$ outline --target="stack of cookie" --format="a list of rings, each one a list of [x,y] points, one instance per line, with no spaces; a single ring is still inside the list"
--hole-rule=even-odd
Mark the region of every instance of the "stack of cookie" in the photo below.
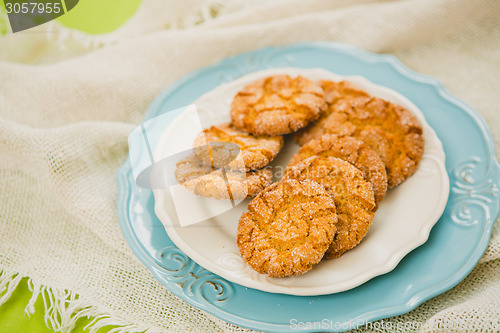
[[[360,243],[370,227],[379,202],[385,197],[387,189],[397,186],[414,173],[423,154],[424,144],[422,127],[414,115],[403,107],[373,96],[345,81],[338,82],[328,81],[313,82],[300,76],[292,78],[287,75],[276,75],[253,82],[237,93],[231,105],[231,123],[212,127],[203,131],[195,141],[195,153],[189,159],[179,162],[176,175],[179,182],[196,194],[226,199],[235,197],[235,190],[227,196],[218,195],[223,189],[238,188],[236,195],[250,197],[257,195],[248,205],[249,211],[243,214],[238,225],[237,244],[245,261],[258,272],[275,278],[305,273],[324,258],[337,258]],[[284,134],[293,134],[294,139],[301,147],[289,162],[282,180],[271,185],[271,173],[267,174],[264,168],[282,148]],[[246,183],[220,173],[234,157],[228,158],[231,149],[215,147],[214,143],[231,143],[238,146],[246,174]],[[201,176],[203,167],[206,175]]]
[[[286,169],[281,185],[274,184],[263,191],[249,204],[249,212],[243,214],[238,227],[237,243],[242,256],[256,271],[274,277],[280,277],[301,274],[312,268],[314,264],[325,258],[336,258],[359,244],[369,229],[379,202],[385,197],[387,189],[397,186],[414,173],[423,154],[424,143],[422,127],[414,115],[402,107],[371,95],[347,82],[319,81],[327,107],[316,121],[294,134],[294,140],[302,146],[297,154],[292,157]],[[296,199],[299,192],[310,188],[312,183],[319,184],[333,200],[335,205],[335,215],[327,201],[313,199],[303,195]],[[334,236],[325,250],[324,242],[330,241],[324,217],[330,218],[334,225]],[[318,224],[325,229],[318,230]],[[286,187],[290,190],[279,190]]]

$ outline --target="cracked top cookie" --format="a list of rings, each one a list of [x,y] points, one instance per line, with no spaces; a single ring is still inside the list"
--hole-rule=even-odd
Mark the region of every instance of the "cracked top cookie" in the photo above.
[[[381,201],[385,196],[387,189],[387,176],[384,164],[376,152],[361,141],[352,137],[325,134],[318,139],[311,140],[300,148],[299,152],[293,156],[288,165],[290,166],[296,164],[300,161],[315,155],[323,157],[337,157],[350,163],[362,171],[366,180],[370,181],[373,187],[376,202]]]
[[[232,103],[230,114],[233,125],[249,133],[257,135],[279,135],[291,133],[305,127],[312,121],[316,120],[326,108],[323,90],[319,85],[301,76],[293,78],[287,75],[275,75],[257,81],[244,87],[241,91],[236,94]]]
[[[228,167],[216,169],[206,165],[194,154],[191,154],[177,163],[175,173],[175,177],[179,183],[194,194],[217,199],[227,199],[234,200],[252,197],[256,195],[272,182],[272,173],[271,169],[263,169],[247,172],[243,170],[233,169]]]
[[[206,165],[220,168],[230,163],[240,153],[247,171],[263,168],[271,162],[279,152],[283,145],[283,138],[280,136],[255,136],[247,133],[236,128],[230,124],[226,123],[208,128],[202,131],[194,140],[194,152],[201,160]],[[225,144],[220,143],[232,143],[235,145]]]
[[[361,140],[376,152],[385,164],[389,188],[396,187],[415,172],[423,155],[424,147],[423,129],[416,117],[407,109],[377,97],[361,96],[349,99],[342,99],[335,103],[329,105],[329,115],[315,123],[296,135],[295,138],[299,144],[303,144],[312,139],[316,139],[325,134],[335,134],[351,136]]]
[[[332,241],[335,231],[337,220],[335,205],[333,200],[321,185],[311,180],[300,181],[288,179],[273,184],[269,186],[252,200],[248,206],[249,211],[243,214],[238,224],[237,243],[243,258],[253,269],[260,273],[267,274],[271,277],[281,277],[301,274],[306,272],[319,262]]]
[[[341,159],[333,157],[312,156],[289,167],[285,171],[284,179],[295,179],[302,181],[309,179],[317,182],[324,186],[327,191],[334,200],[338,218],[337,229],[332,243],[325,254],[325,258],[336,258],[357,245],[363,238],[366,234],[370,226],[374,216],[375,204],[374,195],[371,184],[365,179],[361,171],[351,164]]]

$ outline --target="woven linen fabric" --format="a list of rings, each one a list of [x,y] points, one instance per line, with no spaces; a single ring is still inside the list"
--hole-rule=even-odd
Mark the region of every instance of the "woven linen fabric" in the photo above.
[[[134,17],[117,31],[103,36],[92,36],[72,31],[53,23],[14,35],[10,34],[0,37],[0,304],[6,301],[23,277],[28,277],[33,296],[26,309],[29,314],[37,297],[42,297],[46,304],[46,323],[55,330],[69,331],[80,316],[94,316],[91,332],[107,325],[117,325],[122,332],[242,332],[246,330],[227,323],[192,307],[166,290],[135,257],[126,243],[119,228],[116,206],[118,192],[115,175],[128,154],[127,137],[131,130],[141,122],[149,105],[158,93],[185,74],[233,55],[267,46],[306,41],[334,41],[346,43],[374,52],[392,54],[413,70],[438,78],[450,92],[474,107],[486,120],[493,134],[497,155],[500,150],[500,0],[414,0],[400,1],[340,0],[231,2],[227,1],[165,1],[145,0]],[[500,227],[497,222],[487,251],[473,272],[455,288],[426,302],[407,314],[387,319],[378,331],[404,331],[405,323],[417,322],[421,332],[488,332],[500,329]],[[376,326],[358,328],[359,332],[374,330]],[[49,33],[36,34],[37,29],[50,29]]]

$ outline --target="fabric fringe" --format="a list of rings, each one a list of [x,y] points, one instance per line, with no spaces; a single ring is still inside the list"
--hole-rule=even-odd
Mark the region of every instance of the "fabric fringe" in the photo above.
[[[92,321],[84,327],[84,330],[89,330],[89,333],[95,333],[100,329],[105,327],[114,326],[107,332],[114,333],[137,333],[141,332],[152,333],[159,333],[164,331],[160,328],[136,324],[118,317],[110,315],[103,315],[95,306],[89,305],[89,303],[80,299],[77,294],[69,291],[52,288],[42,285],[28,278],[28,288],[32,295],[25,309],[25,313],[29,316],[35,312],[35,303],[41,296],[44,304],[44,320],[47,327],[55,331],[64,333],[72,331],[80,318],[89,318],[94,317]],[[0,306],[2,306],[11,296],[23,278],[19,273],[9,273],[4,270],[0,270]]]
[[[0,306],[4,304],[12,295],[12,294],[15,290],[19,284],[22,278],[19,274],[10,274],[3,270],[1,270],[0,273]]]

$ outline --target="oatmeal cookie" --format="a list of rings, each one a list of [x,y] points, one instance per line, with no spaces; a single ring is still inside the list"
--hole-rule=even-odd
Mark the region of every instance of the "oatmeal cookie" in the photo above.
[[[352,137],[325,134],[318,139],[312,140],[301,147],[298,153],[293,156],[288,165],[291,166],[305,159],[315,155],[326,157],[335,157],[340,158],[352,164],[363,172],[364,178],[372,183],[376,203],[380,202],[385,196],[387,189],[387,176],[384,164],[376,152],[361,141]]]
[[[244,213],[239,221],[237,235],[237,244],[244,259],[253,269],[262,274],[267,274],[271,277],[282,277],[301,274],[306,272],[319,262],[330,245],[335,234],[337,219],[334,201],[321,185],[311,180],[300,181],[288,179],[273,184],[257,195],[248,205],[249,211]]]
[[[308,179],[313,180],[323,185],[334,200],[338,217],[337,230],[331,245],[325,254],[325,258],[336,258],[357,245],[363,238],[366,234],[374,217],[375,203],[373,190],[371,184],[365,180],[362,172],[351,164],[341,159],[333,157],[328,157],[312,156],[289,167],[285,171],[284,179],[296,179],[300,181]]]
[[[377,97],[361,97],[343,100],[329,106],[329,116],[320,120],[295,137],[299,144],[304,144],[309,140],[318,138],[324,134],[335,134],[352,136],[361,140],[371,148],[377,152],[386,167],[389,188],[396,187],[415,172],[423,155],[424,147],[423,129],[416,117],[407,109]]]
[[[228,167],[217,169],[211,167],[203,164],[201,160],[193,154],[190,155],[177,163],[176,167],[175,176],[178,182],[194,194],[217,199],[229,199],[234,200],[252,197],[256,195],[272,182],[272,174],[271,169],[266,168],[258,170],[246,172],[244,170],[232,169]]]
[[[194,153],[201,159],[204,164],[218,168],[224,167],[232,161],[240,153],[247,171],[260,169],[268,165],[280,151],[283,145],[283,136],[255,136],[242,131],[228,123],[210,127],[202,131],[194,141]]]
[[[257,135],[280,135],[294,132],[306,126],[312,121],[316,120],[326,108],[323,90],[319,85],[301,76],[293,78],[287,75],[275,75],[257,81],[244,87],[241,91],[237,93],[232,103],[230,113],[233,125],[247,132]]]

